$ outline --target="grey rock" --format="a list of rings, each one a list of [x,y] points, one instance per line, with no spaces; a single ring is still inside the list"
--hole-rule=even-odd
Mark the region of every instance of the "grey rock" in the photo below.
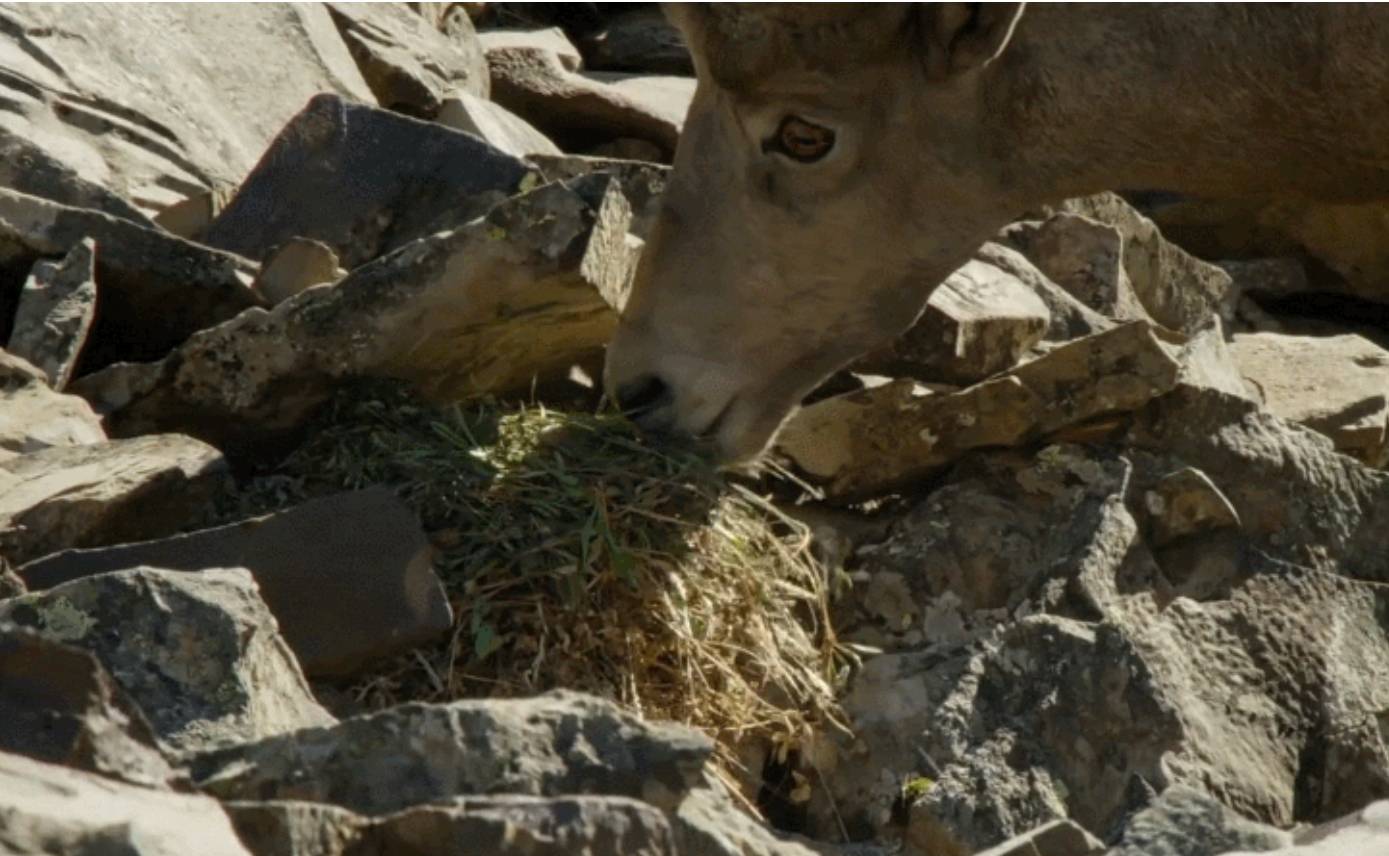
[[[447,35],[408,8],[404,3],[351,3],[334,2],[326,4],[343,39],[381,107],[425,119],[435,118],[448,92],[458,89],[485,100],[490,90],[487,65],[475,33],[460,23]]]
[[[114,680],[145,713],[162,746],[175,756],[258,740],[297,729],[327,725],[335,720],[317,703],[248,572],[241,569],[214,569],[193,574],[142,567],[82,579],[0,603],[0,618],[50,639],[88,649],[100,660]]]
[[[296,237],[272,249],[263,260],[259,274],[253,285],[254,290],[272,306],[311,287],[336,281],[346,274],[339,268],[337,254],[323,242]]]
[[[201,796],[175,793],[125,784],[97,775],[40,762],[12,754],[0,754],[0,851],[18,856],[46,856],[54,854],[145,856],[250,856],[234,832],[224,812],[214,800]]]
[[[1286,856],[1375,856],[1389,849],[1389,801],[1381,800],[1347,816],[1311,829],[1294,834],[1294,847],[1278,852]],[[1222,856],[1239,856],[1239,854],[1222,854]]]
[[[340,856],[358,841],[369,821],[348,810],[325,804],[293,800],[230,802],[222,804],[241,841],[257,856]]]
[[[452,611],[432,564],[433,552],[414,515],[388,489],[377,487],[315,500],[289,510],[220,527],[179,535],[169,539],[90,550],[63,551],[27,564],[18,570],[31,590],[45,589],[87,576],[142,565],[185,571],[234,566],[249,569],[280,630],[308,675],[335,676],[354,673],[365,663],[413,648],[445,633],[452,625]]]
[[[64,163],[42,145],[14,134],[10,129],[0,128],[0,187],[51,200],[68,206],[95,210],[148,227],[155,225],[143,212],[121,196],[90,180],[82,178],[74,168]]]
[[[987,242],[975,253],[975,258],[1006,272],[1031,289],[1049,309],[1050,321],[1045,337],[1047,342],[1065,342],[1113,328],[1114,323],[1085,305],[1049,279],[1024,256],[1013,248],[994,242]]]
[[[220,184],[210,189],[199,191],[160,210],[154,217],[154,223],[174,235],[192,241],[203,243],[207,230],[225,208],[235,192],[235,187]]]
[[[612,176],[619,184],[632,210],[632,219],[629,229],[633,234],[643,239],[647,236],[659,213],[660,201],[669,180],[670,167],[654,163],[577,155],[562,155],[558,156],[532,155],[527,159],[540,170],[547,181],[567,180],[599,173]]]
[[[100,212],[70,207],[0,188],[0,269],[18,267],[27,271],[40,259],[65,256],[75,246],[90,237],[100,249],[95,261],[95,278],[100,294],[100,307],[82,358],[82,373],[119,360],[157,359],[197,330],[226,320],[260,303],[249,287],[256,268],[250,261]],[[7,308],[0,303],[0,329],[7,325]]]
[[[1186,467],[1163,476],[1145,492],[1144,502],[1151,524],[1149,539],[1154,546],[1161,547],[1178,538],[1215,529],[1239,526],[1239,516],[1229,501],[1204,473],[1194,468]]]
[[[141,710],[117,687],[99,661],[87,652],[5,623],[0,628],[0,753],[14,753],[49,763],[85,770],[146,787],[164,787],[183,784],[161,755],[153,733]]]
[[[5,74],[0,94],[6,137],[17,137],[69,170],[63,193],[51,195],[58,201],[126,217],[124,206],[111,203],[113,193],[150,215],[184,197],[220,184],[235,184],[256,161],[275,132],[313,95],[327,91],[369,102],[373,99],[323,5],[291,4],[196,9],[176,4],[122,8],[57,4],[14,4],[0,10],[0,68]],[[51,183],[27,182],[14,188],[43,195]],[[93,185],[109,190],[104,195],[85,190]]]
[[[332,287],[311,289],[266,311],[250,312],[198,335],[163,363],[111,368],[83,386],[106,413],[109,430],[118,435],[140,434],[177,424],[236,454],[251,452],[263,439],[291,432],[334,390],[335,378],[351,376],[393,377],[412,382],[425,396],[451,402],[468,395],[528,388],[533,379],[565,375],[570,366],[596,357],[614,329],[617,305],[628,282],[632,257],[626,242],[629,211],[616,186],[604,177],[548,185],[510,200],[463,228],[427,238],[356,271]]]
[[[435,118],[436,122],[450,128],[477,136],[499,150],[518,158],[525,158],[532,155],[557,156],[562,154],[559,148],[532,125],[499,105],[466,92],[457,91],[448,94],[443,100]]]
[[[155,435],[74,446],[56,446],[0,461],[0,553],[16,564],[62,549],[97,546],[168,535],[199,519],[212,495],[226,484],[227,466],[220,452],[201,442],[182,435]]]
[[[1241,295],[1255,295],[1273,297],[1287,297],[1311,290],[1305,263],[1296,257],[1281,256],[1271,258],[1223,260],[1216,265],[1230,275],[1233,289]]]
[[[485,54],[497,51],[518,49],[539,52],[552,55],[560,67],[566,71],[576,72],[580,69],[583,61],[580,53],[560,27],[547,27],[530,29],[489,29],[479,34],[479,39]]]
[[[0,350],[0,465],[18,455],[53,447],[74,446],[103,442],[106,436],[99,419],[85,400],[76,396],[57,393],[49,388],[44,373],[23,359]]]
[[[1252,852],[1284,852],[1292,837],[1286,832],[1242,818],[1206,794],[1193,788],[1177,786],[1166,790],[1152,806],[1138,813],[1128,824],[1116,846],[1110,850],[1108,856],[1218,856],[1232,850]]]
[[[975,856],[1100,856],[1105,850],[1104,844],[1074,822],[1067,820],[1057,820],[980,853]]]
[[[607,19],[600,28],[586,34],[580,41],[587,67],[599,71],[617,71],[686,76],[694,76],[695,72],[689,51],[678,29],[670,23],[660,9],[648,7],[621,12]]]
[[[559,690],[529,699],[464,701],[442,704],[407,703],[379,713],[358,716],[331,727],[311,728],[194,758],[192,773],[200,788],[225,800],[292,799],[329,803],[363,814],[379,815],[450,797],[503,793],[535,796],[594,795],[631,797],[665,810],[673,808],[699,781],[713,745],[702,734],[677,725],[644,723],[608,702]]]
[[[60,262],[37,261],[21,292],[7,349],[10,353],[27,360],[43,371],[50,386],[61,391],[72,376],[95,314],[97,291],[95,281],[96,242],[85,238],[73,247]]]
[[[1017,223],[1010,234],[1014,242],[1045,275],[1087,306],[1105,316],[1118,321],[1151,320],[1135,292],[1124,266],[1124,238],[1117,227],[1075,214],[1061,212],[1037,224]]]
[[[328,244],[349,271],[423,236],[464,225],[521,188],[531,171],[520,161],[467,134],[328,95],[317,96],[288,122],[204,237],[208,245],[259,259],[273,248],[299,236]]]

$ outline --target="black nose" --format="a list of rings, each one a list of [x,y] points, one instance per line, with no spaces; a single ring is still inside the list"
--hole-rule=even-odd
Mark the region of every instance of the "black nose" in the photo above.
[[[622,413],[630,418],[640,421],[643,416],[650,414],[672,401],[672,392],[665,382],[657,376],[648,374],[640,376],[630,381],[620,384],[616,392],[617,404]]]

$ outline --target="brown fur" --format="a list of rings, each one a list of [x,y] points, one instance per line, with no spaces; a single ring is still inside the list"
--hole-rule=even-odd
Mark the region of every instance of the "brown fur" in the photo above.
[[[932,4],[847,8],[678,8],[673,15],[691,45],[700,79],[660,218],[649,242],[606,367],[609,390],[644,375],[660,376],[673,397],[643,418],[649,425],[712,435],[725,459],[742,460],[758,455],[796,403],[830,373],[909,327],[937,284],[1012,217],[1039,203],[1116,188],[1171,190],[1210,195],[1271,194],[1347,200],[1389,198],[1389,8],[1370,5],[1029,5],[1013,25],[1015,5]],[[761,143],[788,113],[836,127],[837,151],[823,163],[806,167],[762,152]]]

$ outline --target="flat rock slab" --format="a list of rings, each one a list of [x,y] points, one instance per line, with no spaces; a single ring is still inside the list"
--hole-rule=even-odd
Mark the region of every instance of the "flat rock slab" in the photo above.
[[[326,243],[349,270],[423,236],[459,226],[485,213],[493,205],[518,191],[532,171],[519,160],[466,133],[327,95],[316,96],[285,126],[203,238],[211,246],[259,259],[274,247],[298,236]]]
[[[146,787],[165,787],[181,782],[161,755],[154,735],[142,712],[126,695],[92,654],[9,624],[0,625],[0,753],[14,753],[38,760],[93,772]]]
[[[148,568],[137,568],[76,580],[43,592],[32,592],[0,603],[0,619],[54,640],[91,650],[127,695],[144,711],[163,747],[176,755],[240,744],[307,727],[325,726],[335,721],[317,702],[248,572],[242,569],[216,569],[190,573]]]
[[[240,567],[249,570],[284,636],[307,674],[314,676],[349,675],[372,660],[396,654],[438,637],[452,627],[452,611],[432,565],[432,549],[413,514],[388,489],[376,487],[324,498],[279,513],[162,540],[91,550],[64,551],[23,566],[19,573],[31,590],[45,589],[82,577],[142,565],[189,572],[218,567]]]
[[[128,856],[249,856],[220,806],[210,798],[129,785],[102,776],[27,759],[17,755],[0,752],[0,851],[17,854],[91,854],[118,853]]]
[[[0,110],[6,131],[47,153],[78,178],[128,199],[149,215],[184,197],[218,184],[237,184],[261,155],[270,138],[316,93],[333,92],[369,103],[374,99],[325,8],[321,4],[231,5],[202,9],[176,4],[123,8],[56,4],[5,6],[0,34]],[[113,210],[88,200],[66,197],[71,203]]]
[[[461,701],[448,704],[406,703],[378,713],[359,716],[326,728],[312,728],[246,745],[204,754],[192,762],[193,777],[201,789],[224,800],[291,799],[327,803],[368,815],[392,813],[422,803],[459,796],[505,793],[536,796],[589,795],[626,796],[666,809],[674,808],[690,789],[702,781],[703,768],[714,747],[705,735],[682,726],[643,722],[606,701],[564,690],[526,699]]]
[[[562,152],[552,141],[528,122],[499,105],[466,92],[459,91],[446,95],[434,120],[445,126],[477,136],[499,150],[518,158],[525,158],[532,155],[560,156]]]
[[[1375,467],[1389,466],[1389,352],[1357,334],[1321,337],[1283,335],[1275,333],[1236,334],[1229,348],[1243,376],[1262,392],[1265,406],[1273,414],[1309,427],[1330,437],[1339,450]]]
[[[1389,851],[1389,801],[1379,800],[1346,817],[1294,835],[1294,847],[1274,852],[1283,856],[1378,856]]]
[[[30,362],[43,371],[50,386],[56,390],[62,390],[76,369],[78,357],[85,343],[95,315],[97,291],[95,280],[95,242],[88,237],[75,245],[60,262],[37,261],[21,291],[10,337],[6,350]]]
[[[58,393],[49,388],[44,372],[22,359],[0,349],[0,464],[19,455],[53,447],[78,446],[105,441],[106,435],[99,419],[85,400],[77,396]]]
[[[158,359],[197,330],[220,323],[261,302],[250,289],[256,268],[250,261],[97,211],[75,208],[0,188],[0,283],[10,270],[27,272],[42,258],[62,258],[85,239],[93,239],[99,248],[94,266],[100,307],[81,361],[84,372],[118,361]],[[13,309],[0,302],[0,330],[10,325]]]
[[[337,377],[363,376],[400,378],[435,400],[452,401],[469,395],[529,388],[535,378],[563,377],[571,366],[597,357],[617,322],[613,306],[626,286],[633,259],[626,242],[629,210],[614,182],[598,177],[547,185],[496,206],[486,217],[452,232],[432,236],[357,270],[332,287],[313,288],[266,311],[254,311],[196,336],[162,364],[117,367],[85,379],[83,389],[107,415],[108,428],[116,435],[141,435],[162,426],[180,425],[233,454],[251,451],[267,437],[292,432],[335,389]]]
[[[668,184],[671,168],[662,164],[619,159],[564,154],[558,156],[532,155],[527,160],[540,169],[547,181],[567,180],[597,174],[611,175],[618,183],[632,210],[632,219],[628,231],[644,239],[648,234],[659,212],[661,198]]]
[[[203,514],[205,504],[227,479],[227,463],[217,450],[192,438],[180,435],[151,435],[133,439],[108,441],[76,446],[56,446],[0,461],[0,555],[17,564],[62,549],[97,546],[168,535],[190,524]]]

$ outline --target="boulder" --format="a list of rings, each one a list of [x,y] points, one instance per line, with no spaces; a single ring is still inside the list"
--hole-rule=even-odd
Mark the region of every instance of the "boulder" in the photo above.
[[[628,229],[632,234],[643,239],[648,235],[659,212],[661,199],[669,179],[670,167],[655,163],[578,155],[532,155],[527,160],[539,169],[547,181],[562,181],[597,174],[609,175],[617,181],[632,211],[632,219]]]
[[[236,187],[219,184],[210,189],[199,191],[160,210],[154,217],[154,223],[174,235],[194,242],[203,243],[207,230],[224,209],[235,193]]]
[[[349,271],[421,237],[459,226],[485,213],[492,205],[517,192],[532,173],[524,163],[468,134],[328,95],[320,95],[289,121],[205,235],[207,244],[252,258],[262,258],[273,248],[295,238],[311,238],[329,246]]]
[[[974,258],[1006,273],[1029,288],[1047,307],[1051,319],[1043,341],[1051,343],[1069,341],[1106,330],[1115,326],[1113,322],[1087,306],[1049,279],[1024,256],[1013,248],[994,242],[986,242],[977,250]]]
[[[1389,352],[1358,335],[1313,337],[1260,333],[1236,335],[1229,347],[1242,375],[1261,391],[1266,409],[1278,416],[1302,424],[1330,437],[1338,450],[1377,468],[1389,465]]]
[[[197,330],[225,321],[241,311],[260,304],[250,287],[256,267],[248,260],[211,249],[135,223],[93,210],[73,208],[0,188],[0,287],[0,295],[20,293],[19,284],[39,259],[64,257],[87,238],[96,241],[95,277],[100,306],[81,360],[80,374],[119,360],[158,359]],[[14,305],[0,296],[0,331],[11,327]],[[13,281],[13,291],[5,284]]]
[[[97,416],[85,400],[77,396],[58,393],[49,388],[43,372],[23,359],[0,350],[0,465],[19,455],[54,447],[78,446],[106,441],[106,435]]]
[[[693,77],[695,73],[690,53],[678,29],[671,24],[659,8],[645,7],[620,12],[606,19],[600,27],[584,34],[580,42],[586,67],[596,71],[614,71],[685,76]]]
[[[270,305],[274,305],[311,287],[336,281],[346,274],[339,266],[337,254],[323,242],[297,237],[271,249],[263,261],[259,274],[253,285],[254,290]]]
[[[0,734],[0,753],[14,753],[48,763],[64,765],[147,787],[166,787],[183,783],[160,754],[154,734],[144,716],[92,654],[6,623],[0,626]]]
[[[1032,347],[1042,340],[1052,320],[1046,304],[1031,289],[1011,275],[987,263],[970,260],[933,291],[924,310],[914,326],[888,346],[859,360],[851,370],[871,374],[913,377],[924,381],[963,384],[973,383],[1017,365]]]
[[[77,645],[93,652],[123,691],[144,711],[163,748],[176,756],[259,740],[297,729],[326,726],[335,721],[316,701],[248,572],[242,569],[214,569],[192,574],[142,567],[82,579],[0,603],[0,621],[7,621],[57,642]]]
[[[1135,292],[1124,266],[1124,237],[1117,227],[1076,214],[1061,212],[1041,222],[1015,224],[1008,233],[1015,246],[1023,248],[1029,259],[1050,279],[1088,307],[1111,319],[1119,321],[1151,320]]]
[[[69,769],[0,752],[0,850],[15,854],[119,854],[130,856],[251,856],[237,837],[225,813],[213,799],[129,785],[91,773]]]
[[[1241,817],[1200,790],[1178,786],[1165,791],[1153,805],[1138,813],[1129,823],[1117,845],[1109,852],[1109,856],[1225,856],[1233,851],[1286,853],[1292,838],[1288,833]]]
[[[517,158],[526,158],[532,155],[559,156],[563,154],[553,142],[529,123],[497,104],[466,92],[456,91],[445,96],[435,119],[438,123],[450,128],[475,135],[497,149]]]
[[[18,570],[30,590],[46,589],[87,576],[143,565],[187,572],[227,566],[247,569],[305,672],[314,676],[350,675],[369,662],[413,648],[440,636],[452,626],[452,611],[432,564],[433,552],[414,515],[385,487],[330,496],[278,513],[161,540],[96,549],[63,551],[31,562]]]
[[[560,26],[528,29],[489,29],[479,34],[479,39],[485,55],[496,51],[519,50],[543,53],[552,56],[564,71],[577,72],[582,67],[582,56]]]
[[[36,262],[20,294],[7,350],[12,354],[28,361],[43,371],[50,387],[61,391],[72,376],[95,314],[97,292],[95,281],[95,241],[84,239],[73,247],[60,262],[40,261]]]
[[[224,800],[291,799],[327,803],[368,815],[390,814],[419,804],[461,796],[501,794],[554,797],[584,794],[627,797],[667,810],[675,808],[689,791],[702,782],[703,768],[714,747],[704,735],[679,725],[646,723],[605,701],[565,691],[556,691],[528,699],[465,700],[446,704],[405,703],[381,712],[353,717],[333,726],[312,728],[204,754],[193,761],[191,770],[199,788]]]
[[[333,286],[310,289],[266,312],[258,310],[196,335],[173,356],[159,364],[117,367],[90,378],[83,388],[107,414],[109,430],[118,435],[144,434],[159,426],[178,425],[236,454],[251,452],[260,440],[292,432],[334,390],[337,378],[352,376],[393,377],[412,382],[423,394],[446,403],[468,395],[528,388],[535,377],[564,376],[571,366],[599,355],[615,324],[614,309],[627,285],[632,256],[625,241],[629,212],[619,190],[605,177],[548,185],[510,200],[461,229],[429,237],[358,270]]]
[[[401,3],[354,3],[332,2],[325,5],[380,107],[424,119],[435,118],[447,94],[458,89],[485,100],[491,87],[482,48],[465,15],[454,22],[448,35]]]
[[[5,130],[0,121],[0,187],[51,200],[67,206],[95,210],[148,227],[155,223],[132,203],[102,186],[80,176],[73,167],[60,160],[58,152],[46,150],[43,146]]]
[[[190,437],[169,434],[75,445],[59,445],[0,461],[0,554],[17,563],[71,547],[89,547],[168,535],[199,519],[212,495],[224,486],[228,465],[217,450]]]
[[[235,184],[258,159],[271,137],[313,95],[326,91],[368,102],[373,98],[323,5],[289,4],[195,9],[191,6],[157,5],[127,8],[33,4],[7,8],[0,43],[0,129],[0,141],[19,140],[24,149],[46,153],[70,179],[52,199],[124,217],[123,206],[110,203],[114,193],[150,215],[185,197],[222,183]],[[28,181],[8,187],[42,195],[47,187]],[[107,188],[108,194],[86,190],[92,186]]]

